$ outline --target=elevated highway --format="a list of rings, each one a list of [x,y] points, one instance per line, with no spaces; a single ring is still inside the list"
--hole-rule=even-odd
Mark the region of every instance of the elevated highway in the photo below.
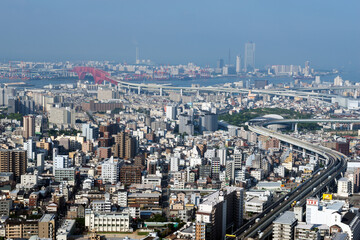
[[[306,123],[345,123],[349,124],[354,123],[360,123],[360,119],[278,119],[280,120],[275,120],[269,121],[263,124],[263,126],[266,126],[278,124],[287,124]]]
[[[283,212],[292,208],[292,204],[294,201],[299,202],[302,206],[305,202],[306,198],[313,196],[320,192],[324,188],[338,177],[341,173],[345,171],[346,165],[346,156],[338,152],[325,147],[316,145],[285,135],[279,133],[260,126],[249,126],[249,130],[259,134],[276,138],[283,142],[291,144],[318,154],[327,160],[328,164],[325,168],[314,175],[291,192],[282,197],[276,202],[267,207],[264,212],[260,213],[240,228],[233,232],[232,234],[236,236],[235,239],[246,239],[254,237],[269,227],[276,218]],[[226,239],[234,239],[229,237]],[[260,219],[257,222],[256,219]]]
[[[86,67],[76,66],[71,71],[76,73],[79,77],[79,79],[84,79],[87,74],[91,74],[94,78],[96,84],[100,84],[106,81],[123,88],[134,90],[140,93],[142,90],[159,92],[161,96],[164,91],[170,93],[176,91],[183,93],[184,92],[214,92],[237,93],[248,93],[250,89],[243,88],[221,87],[179,87],[171,86],[163,84],[150,84],[129,82],[118,79],[110,75],[111,74],[102,70],[91,67]],[[300,97],[306,99],[312,98],[321,101],[325,102],[330,100],[334,95],[322,93],[305,91],[285,89],[255,89],[250,91],[253,93],[260,94],[266,94],[274,96],[283,96],[291,98]]]

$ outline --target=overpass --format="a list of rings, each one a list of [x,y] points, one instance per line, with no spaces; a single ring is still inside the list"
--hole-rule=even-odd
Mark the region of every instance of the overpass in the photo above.
[[[341,123],[345,124],[360,123],[360,119],[351,119],[345,118],[347,119],[285,119],[273,120],[266,122],[262,124],[265,127],[270,125],[281,124],[289,124],[308,123]]]
[[[276,138],[283,142],[285,142],[314,153],[318,154],[323,158],[327,160],[328,164],[324,169],[318,172],[318,174],[314,175],[291,192],[281,198],[276,202],[272,204],[261,213],[254,217],[244,225],[231,234],[236,235],[235,239],[245,239],[252,238],[267,229],[278,216],[285,211],[291,209],[293,201],[300,202],[300,206],[304,205],[306,199],[319,193],[327,186],[337,178],[341,173],[345,171],[346,165],[346,156],[338,152],[322,146],[312,144],[295,138],[290,136],[284,135],[266,128],[258,126],[250,125],[249,130],[258,134]],[[255,219],[261,219],[258,221]]]
[[[106,81],[123,88],[136,91],[139,93],[144,90],[148,91],[159,92],[161,96],[164,92],[170,93],[175,91],[180,93],[189,92],[218,92],[239,94],[242,93],[249,93],[250,90],[252,93],[261,94],[266,94],[274,96],[283,96],[293,98],[298,97],[306,99],[314,98],[320,101],[329,101],[335,95],[321,93],[311,92],[304,92],[287,89],[254,89],[252,90],[244,88],[218,87],[180,87],[158,84],[153,84],[137,83],[129,82],[114,78],[109,73],[102,70],[90,67],[79,67],[75,67],[70,71],[77,73],[80,80],[84,79],[87,74],[91,74],[94,78],[95,84],[100,84]]]

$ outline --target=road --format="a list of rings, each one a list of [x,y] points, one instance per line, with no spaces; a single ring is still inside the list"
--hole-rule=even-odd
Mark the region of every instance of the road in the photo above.
[[[346,167],[346,156],[338,152],[321,146],[317,146],[297,139],[289,136],[278,133],[263,127],[255,126],[249,126],[249,130],[259,134],[274,137],[280,140],[300,147],[320,155],[324,158],[328,160],[328,166],[317,174],[313,176],[291,192],[281,198],[276,202],[272,204],[262,213],[256,216],[247,223],[233,233],[233,235],[236,235],[236,239],[247,239],[254,236],[268,228],[279,215],[285,211],[291,208],[291,204],[295,201],[300,202],[302,206],[308,197],[315,195],[324,187],[338,176]],[[261,219],[257,222],[254,222],[257,218]]]

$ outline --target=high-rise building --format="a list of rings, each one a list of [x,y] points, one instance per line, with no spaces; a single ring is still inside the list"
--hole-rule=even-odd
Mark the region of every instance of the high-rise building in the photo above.
[[[265,79],[256,79],[254,82],[254,87],[257,89],[263,89],[268,85],[268,81]]]
[[[36,142],[31,138],[27,140],[24,144],[24,150],[28,151],[27,152],[27,158],[30,159],[35,159],[36,147]]]
[[[57,125],[65,125],[73,127],[75,124],[75,110],[68,108],[63,108],[51,107],[49,110],[49,123]]]
[[[353,184],[351,180],[345,177],[343,177],[338,180],[337,193],[338,195],[344,197],[348,197],[350,193],[351,194],[353,193],[353,189],[352,184]]]
[[[175,157],[171,157],[170,162],[170,171],[175,172],[179,171],[179,158]]]
[[[82,127],[82,136],[85,136],[87,141],[90,140],[96,140],[98,138],[99,132],[99,128],[96,127],[91,125],[92,124],[83,124]]]
[[[255,43],[251,42],[249,42],[245,44],[245,52],[244,67],[244,71],[246,72],[250,72],[254,70],[255,68]]]
[[[344,81],[343,80],[340,76],[338,76],[334,78],[334,86],[343,86]]]
[[[113,157],[111,157],[102,164],[101,172],[101,176],[104,183],[106,183],[108,182],[112,184],[116,184],[118,182],[119,176],[119,162],[115,161],[114,161]]]
[[[239,56],[236,56],[236,73],[240,73],[241,71],[241,56],[237,55]]]
[[[238,169],[242,169],[242,162],[244,158],[243,153],[240,149],[236,149],[234,152],[233,156],[234,160],[235,170]]]
[[[217,157],[221,158],[220,159],[220,165],[225,166],[225,164],[227,157],[227,149],[225,148],[219,148],[221,149],[217,149]]]
[[[15,180],[18,182],[20,181],[20,176],[26,173],[27,169],[27,156],[26,151],[22,150],[16,150],[0,149],[0,172],[12,172],[14,175]]]
[[[224,60],[223,59],[219,59],[217,62],[217,67],[218,69],[222,69],[224,65]]]
[[[36,159],[37,157],[36,161],[36,165],[37,169],[38,170],[40,174],[44,171],[45,159],[45,154],[43,153],[38,153]]]
[[[237,229],[242,225],[243,221],[243,189],[238,187],[226,187],[211,194],[204,198],[202,203],[198,207],[196,214],[195,235],[195,240],[220,240],[225,238],[226,230],[231,227],[233,230]]]
[[[56,222],[55,214],[44,214],[41,218],[38,223],[38,227],[39,229],[38,234],[39,238],[54,239],[52,240],[56,239]]]
[[[170,120],[175,120],[176,118],[176,112],[177,108],[178,107],[169,105],[167,106],[166,107],[166,118]]]
[[[194,125],[192,120],[192,116],[187,114],[181,114],[179,117],[179,133],[181,134],[185,133],[189,135],[194,135]]]
[[[58,155],[58,150],[59,149],[55,148],[53,150],[53,175],[55,175],[55,170],[57,169],[61,169],[70,167],[71,163],[68,155]]]
[[[99,101],[106,100],[116,99],[116,93],[113,89],[105,88],[99,88],[97,92],[97,98]]]
[[[211,160],[211,178],[214,180],[219,180],[220,168],[220,158],[218,157],[213,157]]]
[[[201,117],[201,130],[204,131],[216,131],[218,128],[218,115],[207,112],[208,113],[204,113]]]
[[[294,239],[295,227],[297,223],[297,219],[295,217],[295,213],[290,211],[286,211],[276,219],[274,220],[273,225],[273,239],[276,240],[292,240]]]
[[[31,115],[28,115],[23,117],[23,136],[26,140],[27,139],[30,137],[36,136],[35,135],[35,116]]]
[[[127,159],[131,159],[135,157],[137,150],[136,152],[137,146],[137,142],[135,138],[124,132],[119,132],[115,137],[115,143],[113,147],[113,153],[114,157]]]
[[[121,167],[120,172],[120,181],[121,183],[126,185],[135,184],[140,184],[141,182],[141,167],[139,166],[129,165],[125,165]]]
[[[227,180],[233,182],[235,175],[235,168],[234,161],[232,160],[228,161],[226,161],[226,176]]]
[[[24,99],[19,100],[19,107],[18,112],[22,114],[30,114],[34,113],[35,105],[35,101],[27,97],[23,98]]]
[[[9,102],[8,103],[9,98],[16,96],[16,92],[15,88],[10,87],[6,86],[1,86],[0,89],[0,105],[3,106],[7,106]]]

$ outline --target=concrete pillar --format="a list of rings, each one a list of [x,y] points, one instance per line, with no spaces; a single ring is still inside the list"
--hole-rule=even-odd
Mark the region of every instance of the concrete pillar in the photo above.
[[[306,151],[307,150],[303,149],[303,152],[302,155],[304,159],[306,156]]]
[[[138,86],[138,94],[142,93],[141,92],[141,88],[142,87]]]
[[[163,88],[160,88],[160,96],[163,96]]]
[[[294,132],[298,132],[298,123],[295,123]]]
[[[183,96],[183,89],[180,89],[180,95]]]

